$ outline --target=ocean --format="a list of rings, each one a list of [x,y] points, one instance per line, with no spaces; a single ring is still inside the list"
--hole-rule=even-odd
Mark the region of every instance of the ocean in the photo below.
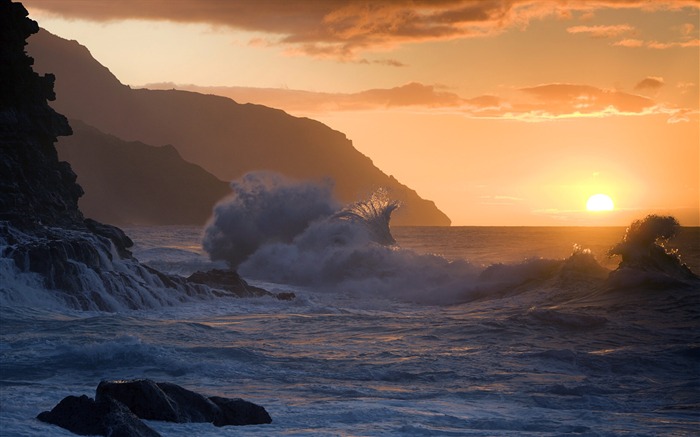
[[[72,436],[70,432],[34,419],[67,395],[92,395],[100,380],[144,378],[172,382],[203,394],[242,398],[263,405],[274,419],[271,425],[217,428],[210,424],[146,423],[165,436],[497,436],[501,435],[554,436],[700,435],[700,289],[697,282],[645,282],[623,277],[613,290],[606,278],[621,260],[606,253],[624,237],[626,228],[550,227],[395,227],[390,230],[397,244],[349,247],[346,240],[321,247],[310,241],[293,248],[279,245],[250,257],[238,270],[250,283],[275,292],[292,291],[297,297],[289,302],[268,297],[203,299],[146,308],[108,312],[79,310],[43,295],[29,279],[0,285],[0,432],[2,436]],[[211,262],[202,247],[202,227],[126,227],[135,244],[134,257],[164,272],[185,276],[195,271],[226,267],[224,261]],[[700,272],[700,228],[683,228],[669,244],[695,273]]]

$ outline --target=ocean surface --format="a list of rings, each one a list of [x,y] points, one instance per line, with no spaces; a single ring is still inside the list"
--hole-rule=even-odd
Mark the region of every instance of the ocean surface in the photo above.
[[[44,296],[30,280],[0,286],[0,436],[72,436],[70,432],[34,419],[39,412],[53,408],[65,395],[93,395],[100,380],[144,378],[172,382],[203,394],[242,398],[263,405],[274,419],[270,425],[217,428],[210,424],[175,424],[151,421],[147,424],[165,436],[561,436],[683,436],[700,435],[700,290],[697,282],[646,283],[632,280],[613,289],[605,278],[621,261],[606,252],[623,238],[626,228],[463,227],[441,228],[391,228],[396,245],[346,248],[341,251],[307,241],[294,248],[279,245],[251,257],[238,269],[250,283],[275,292],[294,291],[296,300],[284,301],[268,298],[194,300],[175,305],[115,312],[81,311]],[[201,227],[136,227],[125,229],[136,243],[133,252],[138,259],[162,271],[185,276],[195,271],[226,266],[222,261],[212,262],[202,248]],[[669,243],[694,272],[700,272],[700,228],[685,228]],[[17,299],[18,293],[36,298]]]

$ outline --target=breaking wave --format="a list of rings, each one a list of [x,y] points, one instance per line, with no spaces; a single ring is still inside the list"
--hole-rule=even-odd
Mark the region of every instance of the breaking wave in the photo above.
[[[215,206],[212,217],[205,229],[202,243],[204,250],[208,252],[212,260],[222,260],[227,262],[231,268],[235,268],[259,248],[267,243],[287,242],[306,229],[310,223],[317,219],[330,216],[338,210],[339,206],[332,196],[332,186],[330,182],[323,184],[292,181],[278,174],[270,172],[252,172],[231,183],[233,193]]]
[[[436,254],[423,254],[396,245],[390,230],[391,213],[400,206],[390,199],[386,191],[380,189],[367,199],[339,208],[330,198],[330,186],[289,181],[275,175],[254,173],[233,184],[234,196],[216,207],[215,216],[205,232],[204,246],[213,259],[225,259],[245,277],[263,281],[307,287],[318,291],[350,293],[432,304],[450,304],[489,298],[497,298],[535,291],[556,301],[580,298],[583,293],[595,294],[628,282],[625,271],[632,269],[636,276],[641,268],[649,269],[649,260],[640,254],[650,253],[658,268],[674,279],[690,270],[678,263],[676,254],[665,251],[658,241],[672,237],[674,223],[664,219],[649,218],[633,224],[625,238],[611,253],[623,254],[623,261],[615,275],[600,265],[590,251],[576,245],[567,259],[527,259],[518,263],[483,266],[462,259],[452,261]]]
[[[26,233],[0,221],[0,307],[23,306],[37,308],[66,308],[80,310],[116,312],[135,309],[158,308],[196,300],[213,298],[218,295],[208,288],[197,284],[190,284],[175,277],[168,276],[141,264],[131,257],[122,257],[109,239],[89,232],[56,228],[47,228],[40,234]]]
[[[514,264],[497,264],[486,267],[463,260],[449,260],[437,254],[423,254],[396,245],[389,226],[392,212],[400,206],[382,189],[365,199],[340,208],[330,198],[330,186],[290,181],[269,173],[253,173],[232,184],[234,195],[216,207],[215,214],[204,234],[204,247],[213,259],[224,259],[247,278],[269,282],[307,287],[318,291],[360,294],[430,304],[452,304],[484,298],[493,298],[519,294],[540,287],[576,289],[579,284],[601,286],[609,271],[601,266],[589,251],[576,247],[568,259],[530,259]]]
[[[614,246],[610,251],[610,255],[619,255],[622,259],[619,266],[610,276],[609,283],[616,288],[623,288],[643,285],[664,287],[670,285],[677,285],[685,283],[696,283],[700,278],[689,269],[681,260],[680,254],[674,250],[668,250],[664,245],[675,236],[680,228],[678,221],[674,217],[651,214],[643,219],[634,221],[628,228],[621,242]]]

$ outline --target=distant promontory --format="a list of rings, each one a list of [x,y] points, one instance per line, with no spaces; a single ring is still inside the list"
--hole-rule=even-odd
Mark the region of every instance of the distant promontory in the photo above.
[[[80,205],[97,219],[118,224],[203,224],[201,210],[208,211],[221,189],[221,182],[235,179],[250,171],[272,170],[293,178],[312,180],[332,179],[335,183],[335,194],[341,202],[350,202],[365,197],[381,186],[403,204],[392,220],[395,225],[450,225],[450,219],[431,201],[423,199],[413,190],[378,169],[368,157],[357,151],[345,135],[315,120],[295,117],[280,110],[254,104],[240,104],[228,98],[183,91],[134,89],[122,84],[109,70],[94,59],[87,48],[74,41],[68,41],[42,30],[29,40],[28,53],[35,58],[34,69],[40,73],[51,72],[56,76],[56,100],[51,105],[72,120],[78,135],[58,145],[59,154],[73,164],[86,194]],[[160,165],[153,163],[153,171],[170,177],[156,177],[158,187],[150,187],[136,197],[122,191],[153,178],[145,174],[145,162],[156,159],[157,154],[170,162]],[[190,205],[195,212],[186,212],[188,203],[183,199],[176,203],[183,186],[190,186],[190,193],[202,193],[204,206]],[[116,166],[111,167],[112,178],[97,177],[95,169],[108,164],[104,155],[109,153]],[[145,212],[136,203],[168,209],[168,213]],[[168,165],[179,169],[188,168],[187,172],[167,170]],[[120,169],[127,173],[120,176],[115,173]],[[93,175],[88,177],[87,168],[92,168]],[[171,149],[153,147],[171,145]],[[129,147],[118,146],[120,140]],[[134,166],[122,165],[130,160]],[[118,179],[130,184],[114,183]],[[101,150],[90,150],[90,144]],[[214,178],[203,176],[208,171]]]

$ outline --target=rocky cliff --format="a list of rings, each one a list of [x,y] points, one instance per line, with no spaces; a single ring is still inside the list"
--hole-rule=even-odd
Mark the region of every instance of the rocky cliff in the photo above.
[[[54,144],[58,135],[69,135],[71,130],[65,117],[56,113],[47,103],[53,96],[53,75],[40,76],[32,70],[33,60],[24,53],[25,39],[38,30],[38,25],[27,17],[27,12],[21,4],[0,0],[0,137],[0,305],[58,305],[77,309],[113,311],[163,306],[194,299],[227,295],[236,296],[236,291],[218,290],[180,278],[167,276],[140,264],[128,251],[131,241],[120,229],[84,218],[78,207],[78,198],[83,193],[69,164],[59,161]]]
[[[76,204],[83,190],[75,183],[76,177],[68,164],[59,162],[56,150],[53,145],[59,135],[69,135],[71,130],[65,117],[55,112],[46,102],[55,98],[53,90],[54,76],[50,74],[40,76],[32,70],[33,59],[24,54],[25,39],[39,29],[35,22],[26,18],[27,13],[21,5],[3,1],[0,16],[0,28],[3,36],[0,51],[0,220],[7,220],[17,226],[27,227],[39,224],[73,227],[82,227],[83,218]]]
[[[117,225],[203,225],[211,215],[213,205],[231,192],[229,184],[218,179],[200,167],[183,160],[175,148],[169,145],[157,147],[135,141],[128,142],[102,132],[77,120],[70,120],[74,135],[60,138],[56,146],[60,158],[69,162],[78,175],[78,182],[86,190],[79,202],[80,209],[87,217]]]
[[[239,104],[228,98],[183,91],[132,89],[120,83],[110,71],[95,60],[84,46],[41,31],[31,38],[28,50],[35,58],[37,71],[56,73],[57,98],[52,106],[72,119],[79,119],[100,130],[128,141],[139,141],[154,145],[172,144],[184,159],[200,166],[221,180],[229,181],[255,170],[272,170],[297,179],[315,179],[332,178],[335,182],[335,195],[344,203],[364,198],[381,186],[403,205],[395,214],[393,223],[401,225],[449,225],[450,219],[430,201],[420,198],[417,193],[377,168],[370,159],[357,151],[345,135],[311,119],[294,117],[282,111],[259,105]]]

